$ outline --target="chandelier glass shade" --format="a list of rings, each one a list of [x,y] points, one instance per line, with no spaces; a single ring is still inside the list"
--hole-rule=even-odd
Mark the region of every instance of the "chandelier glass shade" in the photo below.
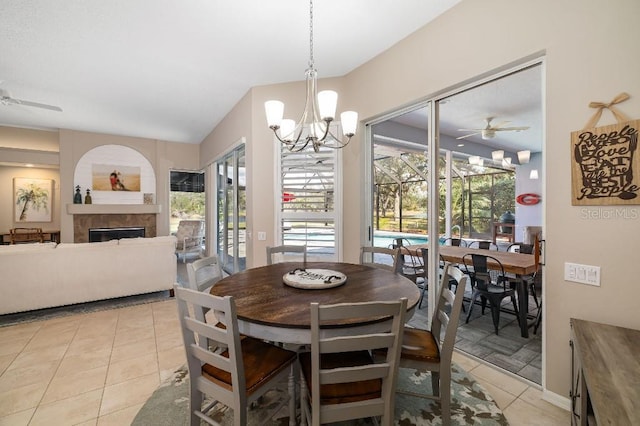
[[[331,130],[331,124],[335,118],[338,95],[335,91],[327,90],[317,93],[317,72],[314,66],[313,53],[313,1],[310,0],[310,55],[309,66],[305,73],[306,81],[306,92],[305,107],[298,121],[290,119],[283,119],[284,113],[284,103],[277,100],[270,100],[264,103],[268,127],[272,130],[279,141],[287,146],[290,151],[301,151],[311,144],[315,152],[319,152],[321,146],[332,148],[341,148],[347,145],[356,132],[358,115],[355,111],[343,111],[340,117],[343,137],[335,136]]]

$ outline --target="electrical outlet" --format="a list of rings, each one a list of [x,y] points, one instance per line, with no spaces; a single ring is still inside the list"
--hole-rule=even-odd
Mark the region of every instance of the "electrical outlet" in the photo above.
[[[569,281],[596,286],[600,286],[600,267],[598,266],[585,265],[573,263],[565,262],[565,267],[564,280]]]
[[[261,241],[265,241],[266,239],[266,232],[262,231],[258,231],[258,240]]]

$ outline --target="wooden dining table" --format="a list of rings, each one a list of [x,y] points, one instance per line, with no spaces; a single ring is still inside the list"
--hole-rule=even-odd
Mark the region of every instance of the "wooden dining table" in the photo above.
[[[511,252],[504,252],[493,250],[482,249],[454,246],[439,246],[439,255],[446,261],[456,264],[462,264],[464,255],[467,254],[476,254],[492,256],[498,260],[503,266],[505,273],[515,274],[516,289],[518,297],[519,323],[522,337],[528,338],[529,334],[528,330],[529,326],[528,304],[529,292],[523,277],[534,273],[539,269],[539,264],[534,255]],[[413,245],[402,247],[407,254],[417,255],[418,249],[429,248],[427,244],[423,245]],[[488,263],[489,269],[498,267],[497,263],[489,258]]]
[[[407,320],[411,317],[420,297],[419,289],[412,281],[401,275],[385,270],[363,265],[337,262],[286,262],[248,269],[226,277],[216,283],[210,290],[211,294],[221,296],[233,296],[235,300],[239,331],[243,334],[270,341],[300,345],[311,344],[310,326],[310,303],[331,304],[397,300],[403,297],[407,298]],[[312,269],[323,269],[337,271],[346,275],[346,283],[335,287],[318,289],[295,288],[285,284],[283,277],[297,268]],[[324,325],[324,333],[331,335],[332,329],[341,329],[347,327],[374,332],[388,329],[390,325],[389,318],[382,317],[374,320],[355,319],[348,322],[330,322]]]

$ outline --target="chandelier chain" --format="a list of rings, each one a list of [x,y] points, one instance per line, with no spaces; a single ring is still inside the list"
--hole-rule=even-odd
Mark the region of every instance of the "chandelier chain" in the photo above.
[[[310,51],[309,68],[312,69],[314,68],[314,64],[313,45],[313,0],[310,0]]]

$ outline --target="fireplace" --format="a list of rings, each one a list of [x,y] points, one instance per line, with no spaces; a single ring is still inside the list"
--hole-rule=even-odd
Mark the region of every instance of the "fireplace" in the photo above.
[[[94,229],[123,228],[144,228],[144,237],[149,238],[157,236],[156,225],[156,213],[145,213],[143,214],[74,214],[73,220],[74,222],[74,243],[84,243],[89,242],[89,230]]]
[[[113,239],[130,238],[145,237],[145,227],[120,227],[118,228],[89,228],[89,242],[97,242],[108,241]]]

